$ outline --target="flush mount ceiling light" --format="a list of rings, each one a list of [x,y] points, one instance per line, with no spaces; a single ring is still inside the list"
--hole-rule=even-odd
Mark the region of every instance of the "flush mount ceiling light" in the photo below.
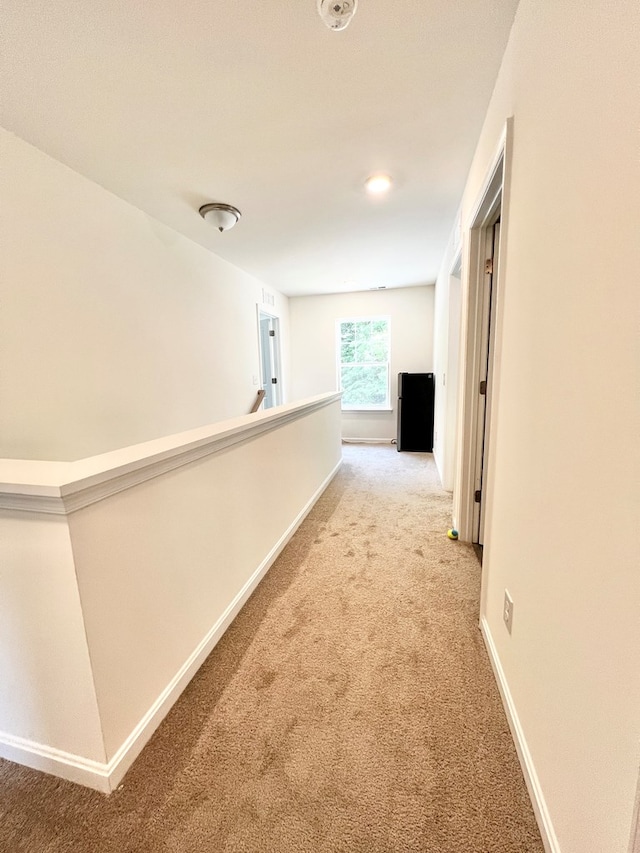
[[[372,195],[381,195],[389,191],[393,183],[391,177],[386,174],[373,174],[365,182],[365,188],[367,192]]]
[[[223,232],[230,229],[238,222],[241,217],[241,212],[234,206],[222,203],[208,203],[199,208],[199,214],[207,221],[212,222],[219,231]]]
[[[348,25],[356,11],[358,0],[317,0],[317,7],[319,15],[325,24],[329,29],[337,31],[345,29]]]

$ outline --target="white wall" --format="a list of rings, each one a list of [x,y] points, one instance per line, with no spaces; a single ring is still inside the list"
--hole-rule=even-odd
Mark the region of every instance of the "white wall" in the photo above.
[[[514,115],[513,165],[507,238],[502,247],[505,279],[498,315],[498,345],[488,471],[487,520],[483,584],[486,597],[485,626],[504,677],[550,820],[550,848],[565,853],[627,853],[640,755],[640,577],[635,531],[638,523],[638,399],[637,395],[640,192],[638,151],[640,55],[640,6],[635,2],[522,0],[470,173],[462,205],[464,226],[468,223],[507,118]],[[507,633],[500,614],[505,586],[514,598],[513,635]],[[444,286],[448,271],[444,266],[437,287]]]
[[[263,300],[260,282],[0,128],[0,299],[0,457],[67,460],[80,458],[247,413],[257,393],[252,377],[259,374],[256,304]],[[266,309],[281,318],[281,338],[288,341],[288,299],[272,290],[276,304]],[[284,386],[287,392],[288,351],[285,345]]]
[[[377,440],[391,440],[397,436],[397,373],[402,372],[428,372],[432,371],[433,347],[433,310],[434,286],[417,287],[316,296],[290,298],[291,334],[292,400],[327,391],[335,391],[338,386],[336,342],[336,321],[343,318],[388,315],[391,319],[391,412],[342,412],[342,438]]]
[[[105,753],[77,584],[68,525],[64,518],[0,510],[0,684],[0,752],[6,757],[21,760],[11,749],[24,741],[74,753],[93,761],[105,761]]]
[[[455,227],[450,239],[442,261],[441,269],[435,288],[434,315],[435,420],[434,427],[434,456],[443,486],[446,490],[453,491],[456,477],[458,406],[458,387],[461,365],[460,340],[461,308],[461,285],[458,266],[461,250],[459,229]]]

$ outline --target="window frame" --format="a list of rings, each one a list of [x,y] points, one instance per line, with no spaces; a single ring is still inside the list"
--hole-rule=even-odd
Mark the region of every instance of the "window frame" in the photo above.
[[[341,402],[341,408],[343,412],[387,412],[392,411],[391,398],[391,317],[387,315],[359,315],[337,318],[336,323],[336,355],[337,389],[342,392],[342,366],[377,366],[386,365],[386,399],[383,403],[369,405],[361,403],[351,405],[345,403],[343,398]],[[351,363],[342,361],[342,323],[370,323],[384,321],[387,327],[386,331],[387,343],[387,359],[383,362],[355,362]]]

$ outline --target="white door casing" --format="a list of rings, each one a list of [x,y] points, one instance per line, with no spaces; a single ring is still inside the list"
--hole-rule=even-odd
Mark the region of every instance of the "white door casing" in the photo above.
[[[266,392],[263,405],[265,409],[280,405],[282,401],[281,394],[280,359],[279,326],[278,318],[266,313],[258,305],[258,331],[261,378],[261,387]]]

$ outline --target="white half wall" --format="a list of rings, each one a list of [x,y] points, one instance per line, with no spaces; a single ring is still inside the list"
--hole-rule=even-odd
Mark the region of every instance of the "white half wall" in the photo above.
[[[264,434],[257,440],[244,442],[73,513],[68,519],[108,761],[115,754],[186,660],[224,616],[228,607],[297,522],[302,508],[309,509],[316,493],[340,462],[339,401]]]
[[[109,792],[115,787],[341,465],[340,397],[333,393],[72,463],[0,460],[0,693],[0,756]]]
[[[640,55],[640,6],[635,2],[521,0],[462,201],[463,244],[468,247],[470,222],[508,117],[514,116],[514,131],[505,240],[501,248],[501,285],[487,482],[482,624],[540,817],[547,850],[560,853],[628,853],[640,754],[640,577],[635,532],[638,525],[638,402],[637,389],[640,244],[640,174],[638,154]],[[511,636],[501,620],[505,587],[515,601]],[[468,300],[468,271],[463,270],[463,314]],[[445,261],[437,285],[445,288],[449,270]]]
[[[433,319],[434,289],[431,285],[378,291],[365,291],[342,294],[294,297],[289,300],[291,323],[291,382],[292,400],[338,389],[338,375],[336,333],[336,321],[350,317],[389,316],[391,321],[391,411],[379,412],[342,412],[342,434],[344,439],[361,439],[375,441],[390,441],[397,436],[397,376],[399,372],[431,372],[433,360]]]
[[[256,305],[263,302],[263,286],[258,280],[167,227],[18,138],[0,128],[0,304],[0,456],[25,459],[74,460],[248,413],[258,391],[259,359]],[[275,304],[265,306],[269,313],[279,317],[283,346],[284,400],[288,400],[288,298],[270,289]],[[234,239],[232,233],[219,236],[221,240]]]

